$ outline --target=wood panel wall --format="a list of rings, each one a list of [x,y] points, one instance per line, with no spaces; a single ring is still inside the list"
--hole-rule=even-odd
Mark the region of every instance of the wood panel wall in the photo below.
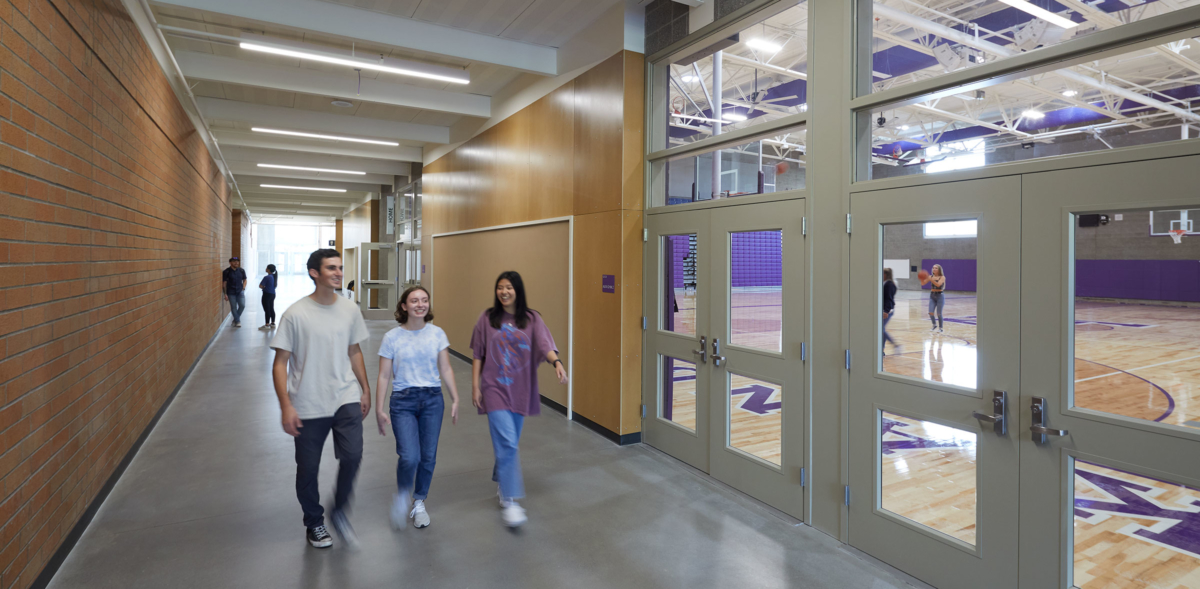
[[[643,121],[644,109],[644,55],[623,50],[424,168],[424,232],[429,235],[566,216],[574,216],[574,338],[576,349],[571,367],[575,412],[619,437],[640,433],[641,271]],[[604,274],[615,276],[616,293],[602,293],[601,282]],[[453,270],[454,260],[440,256],[434,263]],[[424,240],[423,259],[429,260],[429,239]]]

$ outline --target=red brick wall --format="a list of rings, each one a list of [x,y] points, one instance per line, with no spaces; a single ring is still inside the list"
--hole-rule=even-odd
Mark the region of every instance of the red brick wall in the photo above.
[[[0,588],[29,586],[125,454],[202,351],[224,317],[218,293],[220,272],[231,249],[229,195],[216,167],[119,0],[0,0]]]

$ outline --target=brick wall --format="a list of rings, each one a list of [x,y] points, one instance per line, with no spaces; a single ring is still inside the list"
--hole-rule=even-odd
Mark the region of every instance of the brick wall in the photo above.
[[[218,171],[151,54],[119,0],[0,0],[0,588],[28,587],[211,338],[224,314],[218,298],[219,273],[231,249],[229,198]]]

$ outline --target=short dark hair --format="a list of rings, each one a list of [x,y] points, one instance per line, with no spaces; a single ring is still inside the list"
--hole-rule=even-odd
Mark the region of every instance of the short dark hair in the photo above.
[[[405,290],[400,298],[396,308],[395,317],[399,324],[405,324],[408,318],[408,312],[401,306],[406,303],[409,295],[415,291],[423,291],[428,296],[430,296],[428,290],[421,286],[412,286]],[[434,316],[431,304],[424,319],[427,322],[433,322]]]
[[[320,275],[320,269],[324,260],[330,258],[340,258],[341,256],[337,250],[328,248],[315,250],[310,256],[307,263],[307,269],[317,271]],[[315,277],[309,274],[310,278],[315,282]]]
[[[240,261],[238,257],[230,257],[228,261],[230,262],[235,261]]]

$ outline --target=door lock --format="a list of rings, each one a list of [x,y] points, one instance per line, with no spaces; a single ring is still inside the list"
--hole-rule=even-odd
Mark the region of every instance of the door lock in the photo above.
[[[1033,397],[1031,406],[1032,416],[1032,423],[1030,430],[1032,433],[1032,440],[1037,444],[1044,444],[1048,443],[1047,436],[1066,436],[1069,432],[1066,430],[1055,429],[1046,427],[1045,421],[1046,417],[1046,399],[1042,397]]]
[[[698,356],[701,364],[707,363],[707,352],[706,345],[707,341],[705,336],[700,336],[700,348],[697,350],[693,350],[692,352],[694,356]]]
[[[712,342],[712,354],[713,364],[719,367],[724,360],[725,362],[725,357],[720,355],[720,345],[719,338],[714,338]]]
[[[1006,435],[1007,431],[1006,409],[1007,403],[1007,395],[1006,391],[993,391],[993,414],[985,414],[977,411],[972,413],[976,419],[993,424],[996,435]]]

